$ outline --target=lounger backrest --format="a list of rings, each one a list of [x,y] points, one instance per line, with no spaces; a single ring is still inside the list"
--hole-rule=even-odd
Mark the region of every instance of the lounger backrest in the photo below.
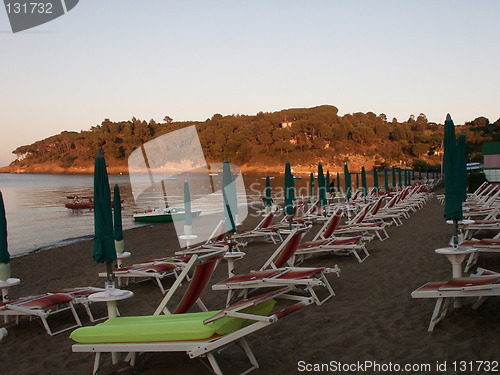
[[[175,314],[186,313],[196,302],[207,285],[212,275],[217,263],[224,255],[219,253],[215,255],[211,255],[205,258],[199,258],[199,263],[195,269],[188,287],[180,303],[174,312]]]
[[[322,235],[322,237],[326,239],[332,236],[335,230],[336,230],[340,223],[341,219],[341,213],[336,213],[329,222],[328,225]]]
[[[189,310],[199,297],[205,288],[218,261],[222,258],[226,251],[224,250],[220,250],[204,255],[192,255],[183,270],[162,300],[153,315],[158,315],[164,313],[170,313],[167,306],[170,300],[182,283],[188,279],[188,273],[194,270],[194,272],[187,289],[179,304],[179,305],[175,311],[176,313]]]
[[[365,218],[371,206],[370,204],[367,204],[354,219],[352,222],[352,224],[358,224],[362,222]]]
[[[391,208],[394,206],[397,200],[397,196],[393,196],[390,200],[386,206],[386,209]]]
[[[295,253],[299,245],[304,234],[304,231],[299,231],[293,235],[286,247],[283,250],[278,258],[274,263],[275,267],[278,268],[284,267],[286,264],[292,257]]]
[[[376,215],[380,209],[382,205],[383,201],[383,198],[379,198],[376,203],[373,207],[370,213],[372,215]]]
[[[293,257],[300,243],[303,236],[310,228],[310,227],[303,228],[297,229],[288,236],[266,262],[262,267],[261,270],[264,270],[270,268],[279,268],[284,267],[289,260]]]
[[[488,188],[488,183],[489,182],[485,181],[471,194],[475,196],[476,196],[481,194],[484,190],[487,186]]]
[[[258,227],[258,229],[261,229],[269,227],[272,223],[274,219],[274,215],[273,213],[269,213],[262,221]]]
[[[306,216],[309,215],[315,214],[318,210],[320,206],[319,204],[319,200],[316,200],[314,204],[307,210],[305,214]]]
[[[401,199],[400,200],[400,201],[405,199],[408,195],[409,191],[409,189],[404,189],[406,190],[403,190]]]
[[[354,195],[351,199],[351,200],[355,200],[359,198],[361,192],[359,191],[360,190],[356,191]]]

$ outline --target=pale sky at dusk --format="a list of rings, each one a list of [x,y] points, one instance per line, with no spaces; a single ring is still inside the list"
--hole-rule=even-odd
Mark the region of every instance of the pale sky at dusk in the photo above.
[[[13,34],[4,8],[0,9],[1,76],[0,93],[0,167],[15,159],[11,152],[17,147],[68,130],[79,131],[101,123],[105,117],[117,121],[136,118],[161,121],[166,114],[176,120],[204,120],[215,114],[252,114],[296,107],[310,107],[325,104],[338,106],[340,114],[370,111],[403,121],[413,114],[425,113],[430,121],[442,123],[449,112],[458,125],[484,115],[493,122],[500,117],[499,29],[500,2],[495,0],[351,1],[240,0],[182,1],[158,0],[81,0],[77,6],[62,17],[33,29]]]

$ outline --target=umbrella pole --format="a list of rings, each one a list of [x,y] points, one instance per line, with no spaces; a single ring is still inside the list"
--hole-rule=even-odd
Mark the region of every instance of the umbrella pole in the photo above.
[[[454,227],[453,242],[453,246],[456,248],[458,248],[459,239],[458,228],[458,220],[454,219],[453,221]]]
[[[108,281],[110,282],[114,282],[114,278],[115,278],[112,267],[112,263],[106,263],[107,275]]]

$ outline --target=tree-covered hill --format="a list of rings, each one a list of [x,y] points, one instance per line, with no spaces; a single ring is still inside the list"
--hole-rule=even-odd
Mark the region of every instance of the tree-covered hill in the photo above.
[[[399,122],[395,118],[389,121],[384,114],[365,113],[361,112],[339,116],[337,107],[327,105],[310,108],[297,108],[268,113],[260,112],[255,115],[215,115],[203,122],[175,122],[167,115],[161,123],[136,119],[115,122],[106,118],[101,124],[80,132],[64,132],[28,145],[18,147],[14,152],[18,159],[1,171],[8,172],[91,173],[96,150],[100,147],[104,149],[109,168],[112,173],[127,172],[127,159],[131,152],[141,145],[156,137],[189,125],[195,125],[207,160],[213,162],[220,162],[224,157],[248,170],[281,171],[286,160],[290,160],[292,164],[305,170],[320,161],[332,170],[340,170],[344,162],[348,162],[356,168],[361,166],[405,164],[411,166],[418,160],[431,164],[439,163],[443,130],[443,126],[428,121],[425,115],[411,116],[407,121]],[[469,156],[471,160],[481,160],[481,146],[484,141],[500,140],[500,118],[493,123],[484,117],[480,117],[457,128],[466,133]]]

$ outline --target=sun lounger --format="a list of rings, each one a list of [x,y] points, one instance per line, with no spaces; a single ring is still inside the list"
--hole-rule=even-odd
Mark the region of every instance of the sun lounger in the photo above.
[[[435,325],[445,317],[455,298],[464,298],[471,297],[476,299],[476,303],[472,306],[474,310],[483,302],[485,298],[493,296],[500,296],[500,275],[495,275],[491,276],[467,277],[453,279],[441,282],[430,282],[417,289],[411,293],[412,298],[437,298],[435,307],[433,311],[429,326],[427,331],[433,331]]]
[[[336,211],[338,212],[332,215],[315,236],[312,241],[306,242],[299,245],[295,254],[297,259],[297,263],[300,263],[313,254],[322,253],[333,253],[337,255],[353,255],[361,264],[369,255],[362,236],[350,237],[338,237],[334,236],[335,231],[339,225],[342,215],[340,211]],[[362,259],[357,251],[362,251],[365,255]]]
[[[113,270],[118,285],[128,285],[131,280],[136,281],[134,282],[153,279],[159,287],[163,294],[165,294],[166,290],[161,281],[166,277],[174,275],[173,276],[177,277],[178,271],[186,265],[183,259],[175,258],[172,257],[163,259],[151,260],[147,262],[128,267],[124,267]],[[107,277],[107,273],[99,273],[99,277]]]
[[[249,292],[255,289],[267,288],[293,285],[312,296],[317,304],[321,304],[330,298],[335,294],[326,276],[327,273],[336,273],[338,276],[340,271],[336,264],[333,268],[317,267],[294,267],[294,261],[295,253],[305,232],[309,229],[303,228],[293,230],[278,248],[264,264],[259,271],[253,271],[249,273],[231,277],[212,286],[212,290],[224,290],[228,292],[227,303],[231,301],[236,291],[240,291],[242,295],[247,296]],[[326,290],[327,294],[325,298],[319,298],[314,289],[319,287]]]
[[[246,245],[246,243],[243,244],[238,242],[232,238],[228,238],[224,220],[221,220],[210,236],[208,240],[203,244],[198,246],[188,248],[175,252],[175,255],[180,256],[189,256],[194,254],[198,254],[209,253],[218,250],[229,250],[233,251],[238,250],[240,246]]]
[[[257,238],[263,238],[272,242],[275,243],[281,242],[283,240],[279,232],[280,226],[272,225],[275,217],[275,213],[271,212],[257,225],[255,229],[249,231],[233,234],[232,238],[240,243],[240,240],[248,242],[253,240]]]
[[[79,343],[72,345],[73,352],[85,352],[96,353],[93,374],[99,370],[101,353],[131,353],[127,357],[131,365],[135,365],[135,352],[179,352],[184,351],[191,359],[203,357],[207,358],[214,373],[220,375],[222,371],[214,355],[215,351],[233,343],[237,343],[241,346],[252,366],[244,374],[258,368],[258,363],[246,340],[246,336],[278,322],[282,318],[314,302],[310,298],[293,296],[286,294],[291,288],[285,288],[239,302],[222,310],[200,313],[192,313],[172,315],[133,317],[118,317],[93,327],[85,327],[75,330],[70,337]],[[282,299],[287,305],[274,312],[276,299]]]
[[[18,324],[20,316],[26,316],[31,318],[36,317],[40,318],[44,327],[48,334],[52,336],[75,328],[82,325],[73,303],[74,297],[65,293],[46,293],[40,295],[22,298],[16,300],[0,303],[0,316],[15,316]],[[51,316],[70,310],[76,323],[53,332],[47,320]]]
[[[337,234],[354,234],[359,233],[368,240],[372,238],[372,233],[378,237],[380,241],[386,240],[389,236],[385,228],[391,224],[379,219],[372,221],[365,221],[365,218],[370,208],[370,204],[367,204],[352,220],[346,223],[346,225],[342,225],[337,228],[334,233]]]
[[[79,287],[77,288],[68,288],[50,292],[51,294],[60,293],[66,294],[73,297],[73,304],[82,305],[84,308],[88,316],[90,321],[94,323],[95,322],[107,318],[107,315],[96,319],[93,314],[90,307],[91,303],[88,298],[91,294],[104,291],[104,288],[88,287]]]

